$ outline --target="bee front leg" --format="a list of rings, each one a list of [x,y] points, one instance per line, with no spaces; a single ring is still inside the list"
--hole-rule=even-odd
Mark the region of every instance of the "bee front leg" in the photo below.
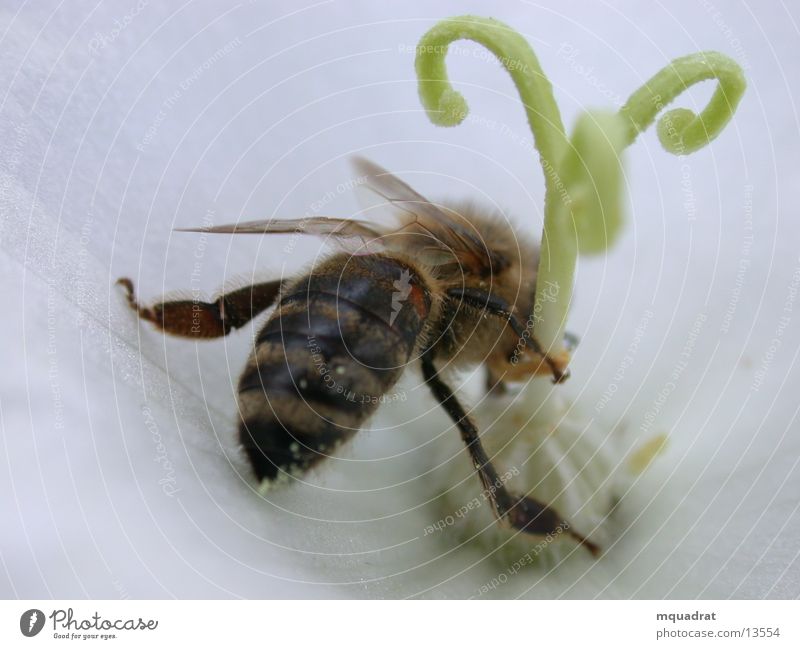
[[[500,396],[505,394],[509,391],[505,380],[504,372],[496,370],[495,364],[489,362],[486,364],[485,387],[487,393],[496,396]]]
[[[600,547],[578,533],[553,509],[531,498],[510,493],[505,487],[481,444],[477,428],[466,413],[449,387],[439,376],[430,351],[422,355],[422,364],[423,374],[428,385],[437,400],[455,423],[468,450],[485,492],[488,496],[496,515],[500,521],[514,528],[528,533],[540,535],[555,534],[565,531],[590,551],[593,556],[600,555]]]
[[[164,332],[176,336],[205,339],[223,336],[245,324],[274,303],[278,296],[281,284],[279,280],[250,285],[221,295],[212,302],[185,299],[160,302],[148,307],[140,305],[136,300],[132,281],[127,278],[121,278],[116,282],[125,289],[128,303],[132,309],[136,311],[141,319],[151,322]]]
[[[527,330],[513,313],[511,308],[503,299],[479,289],[466,288],[450,289],[446,292],[450,298],[459,301],[480,311],[485,311],[489,314],[506,320],[511,328],[519,337],[520,342],[525,348],[541,357],[553,378],[553,383],[561,383],[569,379],[569,371],[567,367],[569,358],[568,354],[551,355],[544,351],[532,331]]]

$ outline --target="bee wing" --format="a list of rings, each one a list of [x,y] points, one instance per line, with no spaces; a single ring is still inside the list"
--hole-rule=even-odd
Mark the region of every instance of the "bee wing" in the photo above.
[[[451,262],[454,254],[460,262],[491,267],[490,252],[486,243],[475,228],[455,211],[444,206],[439,206],[422,196],[407,184],[385,169],[373,162],[357,156],[353,161],[356,171],[361,177],[366,179],[363,185],[395,209],[395,215],[402,226],[396,231],[426,235],[424,239],[417,236],[418,246],[423,246],[428,250],[435,246],[449,252]]]
[[[174,231],[239,234],[289,234],[294,233],[321,236],[333,236],[347,238],[376,239],[386,234],[386,229],[358,220],[316,216],[298,219],[280,220],[260,220],[206,227],[188,228],[176,228]]]
[[[387,233],[388,229],[358,220],[316,216],[297,219],[279,220],[260,220],[206,227],[190,228],[175,228],[181,232],[197,232],[231,234],[301,234],[325,237],[325,242],[352,253],[376,252],[384,247],[381,238]]]
[[[392,227],[362,220],[319,216],[286,220],[263,220],[196,228],[177,228],[176,231],[239,234],[302,234],[328,237],[327,241],[338,243],[347,248],[348,243],[359,242],[361,250],[377,247],[406,252],[431,265],[442,265],[456,262],[467,266],[475,272],[491,269],[496,261],[481,235],[472,225],[452,209],[440,207],[423,197],[404,182],[380,166],[364,158],[356,157],[353,164],[364,182],[360,183],[390,206],[399,225]]]

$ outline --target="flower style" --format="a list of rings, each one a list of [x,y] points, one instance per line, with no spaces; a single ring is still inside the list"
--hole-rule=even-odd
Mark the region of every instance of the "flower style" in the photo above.
[[[665,150],[679,156],[699,150],[720,133],[733,115],[746,87],[742,70],[732,59],[718,52],[701,52],[674,60],[638,89],[618,112],[590,111],[579,116],[571,136],[567,136],[550,84],[529,44],[520,34],[495,19],[463,15],[440,22],[423,36],[417,49],[416,64],[420,98],[433,124],[455,127],[469,114],[465,98],[450,85],[444,60],[451,42],[469,38],[489,49],[511,75],[523,103],[545,177],[545,211],[535,305],[530,321],[540,345],[552,355],[565,357],[563,343],[578,253],[597,254],[605,252],[622,232],[622,151],[653,123],[661,111],[689,87],[704,80],[717,79],[718,85],[706,108],[699,115],[683,107],[667,111],[657,122],[658,137]],[[553,388],[544,389],[540,381],[531,379],[518,394],[506,399],[488,398],[476,410],[488,449],[501,466],[521,467],[508,482],[519,493],[535,493],[538,499],[551,503],[586,535],[601,544],[609,542],[601,524],[617,502],[615,473],[626,463],[614,462],[620,453],[615,438],[581,415],[579,406],[568,406]],[[469,537],[500,534],[502,541],[491,540],[492,547],[510,542],[516,553],[531,545],[530,538],[516,531],[495,530],[484,507],[464,525]],[[663,447],[664,438],[657,434],[631,460],[632,464],[647,465],[651,456]],[[444,499],[446,508],[458,507],[464,497],[456,490],[447,490]],[[459,474],[455,483],[470,484]]]

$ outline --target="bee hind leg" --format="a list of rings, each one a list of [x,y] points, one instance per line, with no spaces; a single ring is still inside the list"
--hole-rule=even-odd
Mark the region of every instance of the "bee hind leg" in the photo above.
[[[519,496],[511,493],[507,490],[481,444],[477,428],[465,411],[449,387],[439,376],[431,352],[426,352],[421,359],[424,378],[437,400],[455,423],[470,454],[473,464],[479,475],[485,493],[492,504],[495,514],[502,523],[528,533],[542,535],[567,533],[582,545],[595,557],[600,554],[600,547],[578,533],[553,509],[526,496]]]
[[[229,292],[220,294],[215,300],[208,302],[192,299],[180,299],[160,302],[149,306],[142,306],[136,299],[132,281],[127,278],[120,278],[116,283],[124,288],[129,306],[136,311],[141,319],[151,322],[165,333],[182,337],[204,339],[223,336],[240,327],[271,306],[276,300],[280,291],[281,282],[278,280],[251,285]]]

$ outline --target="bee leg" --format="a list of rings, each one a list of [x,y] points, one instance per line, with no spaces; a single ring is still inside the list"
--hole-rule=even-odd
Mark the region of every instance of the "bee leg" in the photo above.
[[[539,355],[526,350],[524,353],[514,358],[513,356],[506,359],[506,363],[503,368],[503,375],[504,379],[514,382],[524,381],[532,376],[543,376],[552,375],[552,372],[545,359]],[[569,356],[567,352],[562,352],[552,357],[556,362],[563,366],[569,361]]]
[[[478,430],[465,411],[447,384],[439,377],[431,352],[427,352],[421,357],[423,376],[435,397],[457,426],[466,445],[485,492],[488,496],[496,515],[500,521],[514,528],[528,533],[540,535],[568,533],[595,556],[599,556],[600,548],[595,544],[573,530],[571,526],[553,509],[526,496],[520,496],[510,493],[505,487],[480,442]]]
[[[580,341],[580,339],[577,335],[570,332],[565,332],[564,337],[564,344],[566,349],[571,352],[576,349]]]
[[[116,282],[125,289],[127,300],[131,308],[137,312],[140,318],[151,322],[164,332],[172,335],[193,338],[213,338],[226,335],[231,331],[242,326],[274,303],[278,296],[281,284],[279,280],[251,285],[221,295],[212,302],[185,299],[161,302],[148,307],[141,306],[136,300],[133,285],[129,278],[121,278]]]
[[[487,365],[486,370],[486,374],[485,385],[487,394],[490,394],[496,396],[500,396],[505,394],[509,391],[502,375],[494,370],[490,365]]]
[[[544,351],[532,332],[526,329],[512,312],[511,308],[504,300],[479,289],[465,288],[461,289],[451,289],[446,292],[451,299],[457,299],[474,308],[506,320],[523,343],[532,351],[542,357],[550,369],[552,374],[554,383],[564,382],[569,376],[569,370],[563,367],[564,364]]]

